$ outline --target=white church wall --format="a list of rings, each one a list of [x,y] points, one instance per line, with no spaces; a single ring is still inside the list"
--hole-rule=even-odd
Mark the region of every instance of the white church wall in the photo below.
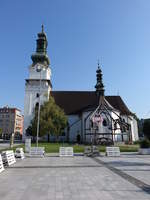
[[[132,141],[136,141],[139,140],[138,132],[138,128],[137,121],[132,115],[129,116],[125,115],[120,116],[122,117],[122,118],[125,122],[130,124],[131,125],[131,129]]]
[[[89,129],[90,127],[90,122],[88,119],[85,125],[85,119],[91,114],[89,113],[93,113],[90,111],[86,111],[88,112],[83,112],[82,115],[82,124],[83,124],[82,128],[83,138],[83,142],[89,142],[90,144],[91,140],[91,136],[90,135],[86,135],[85,137],[85,130],[85,129]],[[86,132],[89,133],[91,132],[91,130],[87,130]]]
[[[99,132],[101,133],[105,133],[105,136],[110,137],[110,133],[112,133],[111,129],[112,123],[111,125],[111,120],[109,116],[105,117],[107,116],[103,113],[101,114],[102,120],[102,121],[99,125]],[[104,125],[104,120],[106,123],[105,127]]]
[[[127,123],[131,125],[131,131],[132,141],[137,141],[139,139],[138,132],[137,120],[131,115],[130,116],[126,115],[121,115],[121,118],[125,121],[123,122]],[[128,141],[128,139],[129,139],[127,135],[125,135],[127,133],[124,133],[124,136],[123,135],[124,141]]]
[[[132,141],[136,141],[139,140],[138,132],[138,128],[137,121],[133,116],[130,116],[131,120],[130,119],[131,126],[132,140]]]
[[[77,115],[69,115],[68,117],[68,121],[70,126],[70,130],[69,134],[70,132],[69,138],[70,142],[77,142],[77,137],[78,133],[82,138],[81,131],[81,121],[79,116]]]
[[[91,133],[90,124],[90,120],[88,116],[86,127],[85,126],[85,120],[87,116],[92,112],[90,111],[87,112],[83,112],[82,115],[82,119],[77,115],[69,115],[68,118],[70,127],[71,125],[69,138],[70,142],[77,142],[77,136],[79,133],[81,137],[83,140],[81,141],[85,142],[85,134],[84,136],[85,130],[83,129],[90,129],[85,132],[87,133]],[[124,115],[125,116],[121,116],[124,121],[131,124],[132,133],[134,132],[134,134],[132,134],[133,139],[133,141],[137,140],[138,138],[137,123],[135,119],[130,116],[130,120],[128,116]],[[99,131],[97,132],[103,133],[108,133],[108,135],[106,134],[105,137],[107,137],[111,138],[111,134],[110,136],[109,133],[111,133],[111,129],[108,127],[112,125],[110,124],[109,123],[107,127],[103,126],[103,124],[99,124]],[[118,130],[115,131],[116,135],[114,137],[114,141],[119,142],[119,141],[121,142],[122,141],[122,137],[119,124],[117,124],[117,126]],[[116,114],[112,112],[110,113],[113,119],[119,119],[120,113],[116,111]],[[90,144],[92,136],[90,135],[86,135],[86,142],[89,142]],[[128,137],[126,133],[124,133],[123,138],[124,141],[128,141]],[[62,137],[58,138],[62,141],[65,141],[66,137],[65,135],[65,137]],[[102,118],[104,119],[107,117],[103,114],[102,113]],[[54,142],[55,141],[55,137],[53,137]],[[83,138],[82,136],[83,133]],[[97,136],[100,137],[102,136]],[[82,122],[82,126],[81,124]],[[136,132],[137,134],[135,134]]]
[[[127,131],[122,133],[124,135],[120,137],[123,137],[123,141],[128,142],[129,142],[129,134],[131,134]],[[128,124],[132,124],[129,122],[129,116],[127,115],[121,115],[122,120],[126,123]]]
[[[79,116],[77,115],[69,115],[67,116],[68,118],[68,122],[70,127],[69,134],[69,142],[75,143],[76,141],[77,143],[77,135],[79,134],[81,137],[82,139],[81,130],[81,121]],[[59,136],[59,142],[65,142],[67,139],[67,127],[65,130],[65,136]],[[50,136],[50,141],[51,141],[55,142],[56,140],[56,136]]]
[[[26,130],[30,124],[31,121],[34,116],[34,110],[37,103],[39,103],[39,97],[37,97],[37,94],[41,93],[40,98],[40,102],[41,106],[46,100],[47,102],[49,98],[49,94],[51,89],[47,82],[46,81],[42,82],[41,83],[41,91],[40,88],[39,81],[34,81],[27,83],[26,84],[25,92],[24,109],[24,135],[26,131]]]
[[[117,122],[116,128],[117,128],[114,133],[116,134],[113,136],[113,139],[116,143],[118,140],[118,142],[122,141],[122,138],[120,128],[120,126]],[[116,110],[113,112],[111,112],[111,115],[114,120],[115,120],[119,119],[120,115],[120,112]],[[114,129],[114,125],[112,125],[113,130]]]

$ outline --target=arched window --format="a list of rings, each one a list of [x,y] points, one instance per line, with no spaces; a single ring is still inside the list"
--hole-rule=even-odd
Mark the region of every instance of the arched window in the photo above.
[[[105,126],[105,128],[108,124],[106,119],[104,119],[103,122],[103,126]]]
[[[39,93],[38,94],[37,92],[36,97],[39,98]]]
[[[125,119],[123,119],[122,120],[125,124]]]

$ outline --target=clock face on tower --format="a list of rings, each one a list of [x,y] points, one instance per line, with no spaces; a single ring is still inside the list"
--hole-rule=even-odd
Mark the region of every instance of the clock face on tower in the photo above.
[[[37,63],[34,65],[30,65],[29,70],[29,79],[40,79],[41,76],[41,79],[48,80],[50,80],[51,74],[51,69],[43,64],[41,63]]]
[[[41,66],[38,62],[35,66],[36,71],[39,72],[42,70],[42,64]]]

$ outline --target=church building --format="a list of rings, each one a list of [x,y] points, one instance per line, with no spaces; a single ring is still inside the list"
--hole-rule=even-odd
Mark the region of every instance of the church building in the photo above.
[[[26,81],[25,86],[25,93],[24,116],[24,138],[26,135],[26,131],[34,115],[35,106],[39,106],[39,101],[42,105],[44,101],[48,101],[50,95],[54,97],[56,104],[61,107],[64,111],[68,118],[68,126],[64,131],[59,138],[61,142],[62,141],[75,142],[79,142],[88,143],[94,140],[99,141],[107,140],[116,141],[125,141],[132,142],[138,140],[138,133],[137,122],[132,112],[128,108],[125,104],[120,96],[105,96],[104,91],[105,93],[104,86],[102,80],[102,72],[98,63],[98,68],[96,72],[97,80],[95,87],[95,91],[52,91],[50,62],[47,53],[47,49],[48,43],[47,38],[42,25],[42,31],[38,35],[36,47],[36,51],[31,57],[32,63],[29,67],[29,77]],[[56,137],[51,136],[50,140],[55,141]]]

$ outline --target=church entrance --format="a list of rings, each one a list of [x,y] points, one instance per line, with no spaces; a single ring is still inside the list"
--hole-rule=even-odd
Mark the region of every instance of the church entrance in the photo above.
[[[81,138],[80,134],[77,134],[76,140],[78,144],[79,143],[81,142]]]

